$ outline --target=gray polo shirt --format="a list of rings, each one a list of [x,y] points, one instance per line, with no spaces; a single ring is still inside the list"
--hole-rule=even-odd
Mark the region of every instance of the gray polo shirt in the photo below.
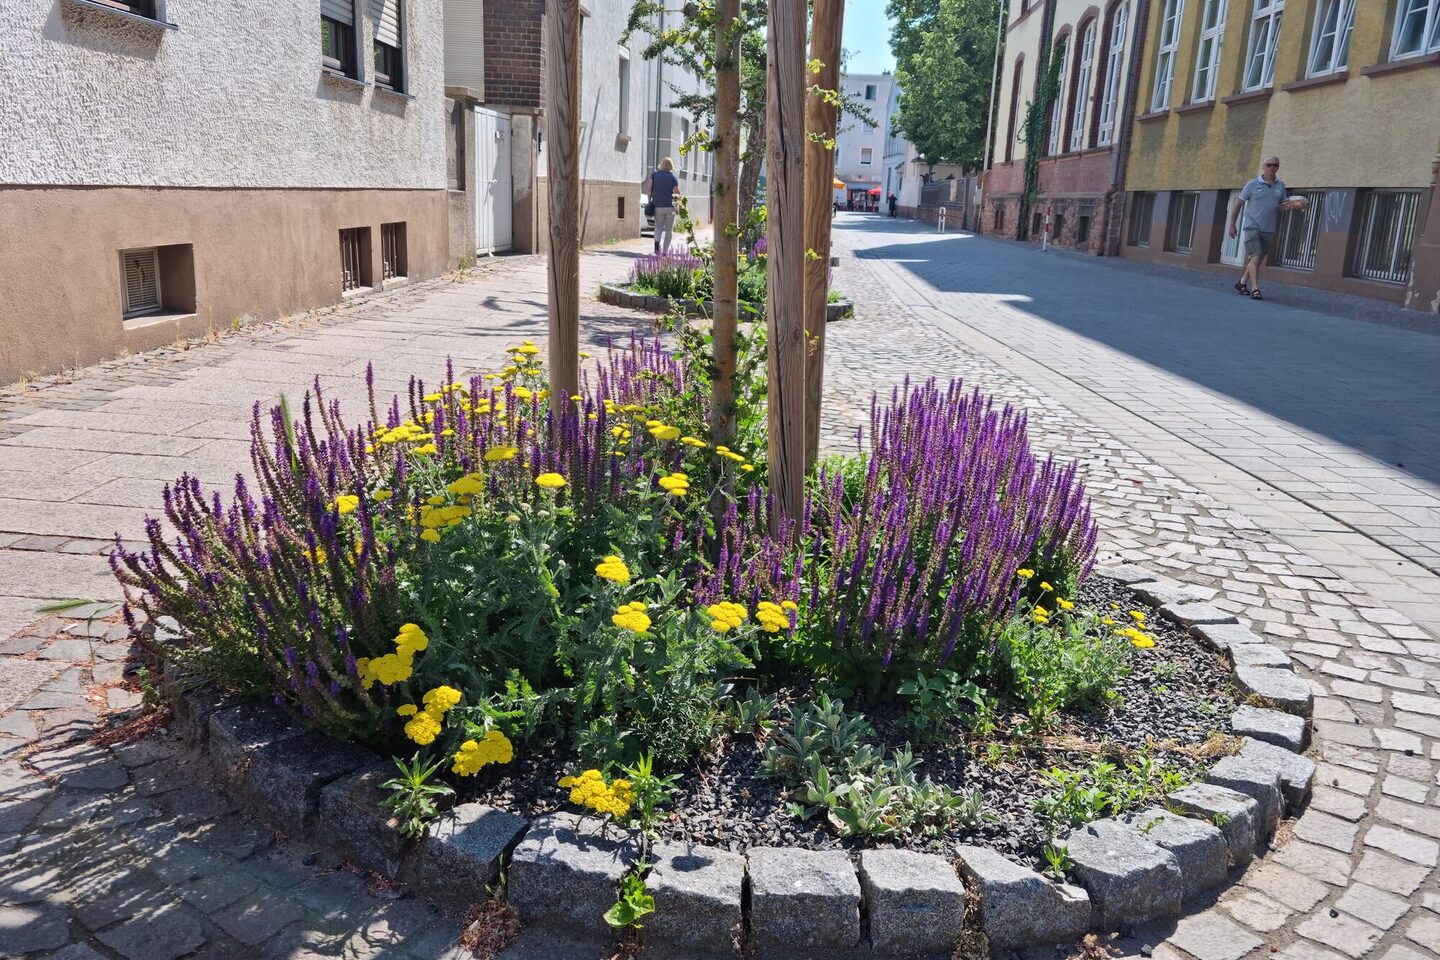
[[[1251,229],[1263,233],[1274,233],[1277,228],[1277,223],[1279,204],[1286,199],[1286,187],[1283,181],[1276,179],[1273,184],[1269,184],[1261,177],[1256,177],[1247,183],[1239,194],[1239,198],[1245,202],[1241,223],[1241,229]]]

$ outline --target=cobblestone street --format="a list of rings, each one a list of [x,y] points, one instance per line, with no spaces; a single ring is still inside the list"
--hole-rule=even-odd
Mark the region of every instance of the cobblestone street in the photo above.
[[[835,286],[857,302],[857,317],[827,327],[826,446],[846,450],[868,417],[870,396],[912,378],[959,378],[1029,410],[1032,442],[1082,465],[1102,525],[1101,560],[1135,560],[1192,586],[1294,656],[1316,693],[1313,755],[1320,772],[1308,812],[1277,834],[1276,849],[1180,922],[1117,940],[1116,956],[1190,960],[1440,959],[1440,467],[1440,331],[1412,330],[1380,309],[1364,322],[1279,302],[1240,302],[1220,276],[1212,284],[965,235],[938,235],[916,224],[848,213],[837,218]],[[105,558],[109,536],[139,537],[145,512],[160,508],[160,484],[186,470],[221,485],[247,466],[251,403],[300,398],[317,372],[327,393],[349,405],[363,396],[365,363],[374,360],[379,392],[400,389],[411,372],[434,378],[449,355],[458,373],[499,367],[505,345],[544,335],[544,260],[522,256],[486,263],[459,282],[437,280],[193,345],[125,358],[0,394],[0,956],[166,960],[182,957],[459,957],[459,922],[245,819],[221,792],[206,787],[170,739],[93,738],[105,715],[137,706],[136,683],[121,687],[129,647],[112,614],[118,593]],[[622,276],[639,243],[582,255],[582,342],[595,346],[647,319],[593,301],[597,283]],[[72,597],[97,603],[46,617],[37,608]]]

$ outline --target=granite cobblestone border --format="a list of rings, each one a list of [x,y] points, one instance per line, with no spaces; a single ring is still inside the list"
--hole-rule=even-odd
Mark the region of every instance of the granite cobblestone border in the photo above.
[[[634,293],[617,284],[601,283],[597,297],[602,302],[615,306],[652,312],[670,312],[672,302],[670,298],[654,295]],[[826,318],[829,323],[854,316],[854,302],[849,298],[827,303]],[[687,299],[679,302],[689,317],[708,316],[713,315],[714,301],[699,301]],[[742,311],[748,305],[742,302]]]
[[[1313,696],[1284,653],[1178,584],[1126,563],[1096,568],[1095,575],[1122,583],[1231,662],[1235,683],[1248,697],[1231,720],[1241,748],[1213,764],[1205,780],[1170,793],[1164,805],[1082,825],[1063,838],[1073,864],[1070,883],[1055,882],[989,848],[958,845],[953,859],[903,850],[825,851],[761,846],[742,853],[668,841],[652,846],[647,884],[657,907],[645,926],[645,956],[736,957],[749,945],[760,959],[805,957],[946,960],[959,940],[984,935],[993,954],[1074,941],[1091,931],[1106,932],[1179,917],[1185,902],[1219,886],[1266,848],[1281,818],[1297,816],[1310,797],[1317,766],[1300,753],[1307,743]],[[548,936],[582,951],[614,940],[601,915],[615,902],[621,879],[643,853],[639,835],[600,820],[563,811],[527,819],[480,803],[460,803],[435,822],[418,842],[407,841],[381,803],[381,784],[393,775],[389,763],[371,751],[307,731],[271,705],[234,702],[171,672],[163,685],[176,713],[176,729],[203,751],[240,804],[292,837],[310,840],[367,869],[409,884],[420,896],[456,912],[480,901],[504,870],[508,897],[532,938]]]

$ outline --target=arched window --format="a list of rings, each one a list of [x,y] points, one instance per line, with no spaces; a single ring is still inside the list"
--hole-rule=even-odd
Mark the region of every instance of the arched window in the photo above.
[[[1100,91],[1096,138],[1096,146],[1108,146],[1113,140],[1117,111],[1120,79],[1123,72],[1128,24],[1128,3],[1123,0],[1111,7],[1107,23],[1108,42],[1099,87]]]
[[[1015,59],[1009,110],[1008,129],[1004,153],[1004,161],[1008,163],[1014,159],[1014,147],[1017,141],[1017,123],[1018,109],[1022,88],[1021,82],[1023,73],[1024,58],[1022,54]]]
[[[1082,29],[1081,39],[1077,48],[1078,52],[1077,68],[1072,95],[1072,111],[1069,144],[1071,152],[1084,149],[1087,130],[1086,126],[1095,52],[1096,21],[1092,18]]]
[[[1062,130],[1065,113],[1063,108],[1068,66],[1069,36],[1065,35],[1057,41],[1052,55],[1058,64],[1058,76],[1060,87],[1050,105],[1048,122],[1049,128],[1045,155],[1050,156],[1059,153],[1062,140]]]

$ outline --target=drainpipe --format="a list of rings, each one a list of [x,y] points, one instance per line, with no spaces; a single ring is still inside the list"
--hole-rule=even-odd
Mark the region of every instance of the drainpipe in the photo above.
[[[1111,255],[1110,246],[1111,218],[1118,215],[1116,193],[1120,194],[1119,207],[1123,211],[1123,181],[1127,171],[1129,149],[1140,80],[1140,69],[1147,30],[1150,0],[1136,0],[1129,65],[1127,72],[1123,119],[1115,145],[1115,155],[1112,167],[1112,181],[1107,196],[1105,232],[1102,242],[1102,255]]]
[[[1000,54],[1005,32],[1005,17],[1008,6],[1007,0],[999,0],[994,62],[992,69],[992,84],[987,112],[987,122],[985,142],[985,153],[984,172],[988,173],[991,167],[993,148],[991,141],[995,102],[997,90],[1000,62]]]

